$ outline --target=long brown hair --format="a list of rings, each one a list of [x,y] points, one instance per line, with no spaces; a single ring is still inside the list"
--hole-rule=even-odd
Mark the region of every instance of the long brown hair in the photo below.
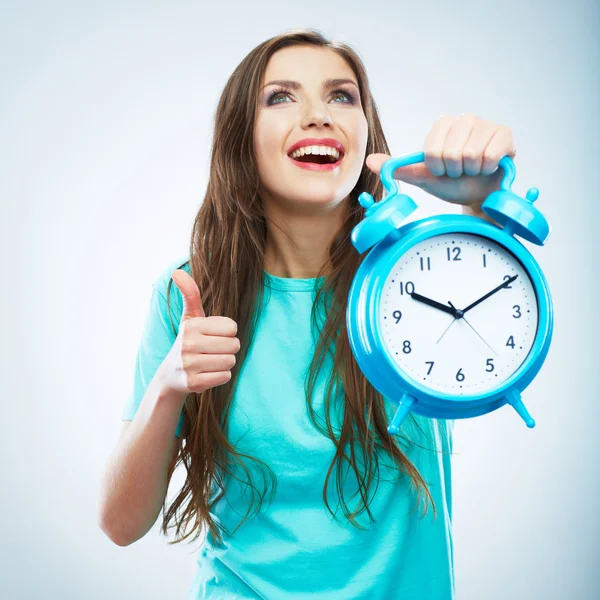
[[[262,303],[264,255],[267,232],[266,221],[259,193],[259,174],[253,148],[253,135],[258,106],[259,89],[270,57],[278,50],[295,45],[309,45],[331,49],[346,60],[358,79],[362,104],[368,125],[367,155],[376,152],[390,153],[370,90],[365,68],[358,54],[347,44],[329,41],[318,30],[305,29],[286,32],[261,43],[244,58],[227,81],[216,110],[209,178],[206,194],[195,220],[190,243],[190,271],[200,290],[206,315],[228,316],[236,321],[241,345],[229,383],[199,393],[190,393],[185,400],[181,447],[176,464],[184,463],[187,473],[184,486],[167,511],[163,508],[162,532],[166,534],[169,522],[175,520],[177,543],[207,527],[217,544],[222,541],[221,531],[226,529],[212,518],[210,509],[225,493],[225,480],[228,475],[237,478],[229,467],[231,460],[243,469],[250,489],[260,495],[255,512],[260,510],[266,489],[259,493],[243,460],[253,460],[271,479],[274,494],[276,479],[268,465],[248,455],[238,454],[226,436],[229,406],[237,384],[239,372],[251,343]],[[379,470],[378,450],[386,451],[400,471],[408,476],[418,498],[425,494],[432,504],[435,518],[435,504],[427,485],[416,468],[399,447],[400,440],[388,433],[383,397],[370,385],[356,363],[348,340],[345,317],[347,298],[354,275],[363,259],[351,245],[350,232],[365,214],[357,199],[360,192],[367,191],[376,199],[382,196],[383,188],[379,177],[364,165],[358,180],[347,200],[343,225],[329,247],[329,261],[318,274],[326,279],[315,295],[311,322],[321,331],[306,381],[306,396],[311,419],[318,430],[333,440],[336,451],[324,481],[323,498],[328,510],[334,517],[327,496],[328,482],[335,468],[337,489],[346,518],[356,527],[363,528],[354,518],[365,510],[373,521],[369,506],[369,489]],[[312,400],[317,377],[329,352],[333,360],[333,372],[329,382],[325,401],[326,423],[318,423]],[[357,478],[360,500],[358,508],[351,512],[342,493],[344,461],[348,461]],[[333,389],[337,382],[345,395],[341,432],[336,436],[329,414]],[[318,307],[326,304],[324,323],[317,323]],[[236,530],[252,513],[253,500]],[[192,529],[180,537],[189,523]],[[168,304],[171,288],[170,280],[167,295]],[[359,462],[365,466],[364,473],[359,468]]]

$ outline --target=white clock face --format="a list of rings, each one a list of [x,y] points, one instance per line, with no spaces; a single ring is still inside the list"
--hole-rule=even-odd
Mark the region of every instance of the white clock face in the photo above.
[[[416,245],[400,257],[386,278],[380,302],[378,319],[384,342],[391,356],[405,373],[425,387],[450,395],[471,395],[484,394],[499,386],[523,363],[534,342],[538,323],[538,304],[532,283],[526,271],[514,255],[490,239],[472,234],[453,233],[431,237]],[[483,299],[489,293],[504,284],[502,288]],[[465,311],[462,316],[453,310]]]

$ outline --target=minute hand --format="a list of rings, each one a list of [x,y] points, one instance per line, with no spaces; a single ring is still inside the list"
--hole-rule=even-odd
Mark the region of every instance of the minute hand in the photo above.
[[[518,275],[514,275],[514,276],[508,279],[491,291],[471,304],[463,310],[463,314],[465,313],[497,292],[502,289],[506,287],[513,281],[517,279]]]

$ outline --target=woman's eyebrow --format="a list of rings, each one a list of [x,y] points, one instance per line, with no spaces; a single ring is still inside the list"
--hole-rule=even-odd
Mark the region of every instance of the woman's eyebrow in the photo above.
[[[262,86],[264,87],[271,85],[276,85],[285,86],[295,90],[299,89],[303,87],[301,83],[293,80],[274,80]],[[329,88],[349,83],[354,85],[358,88],[358,84],[354,80],[345,78],[337,78],[335,79],[328,79],[324,81],[324,87]]]

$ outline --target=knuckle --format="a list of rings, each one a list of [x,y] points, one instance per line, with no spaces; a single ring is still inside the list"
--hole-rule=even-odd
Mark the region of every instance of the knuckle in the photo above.
[[[187,373],[189,368],[190,368],[192,362],[191,355],[188,353],[183,353],[181,359],[181,365],[184,372]]]
[[[466,147],[463,151],[463,157],[468,160],[474,161],[478,159],[479,155],[478,151],[473,148],[470,148]]]
[[[199,384],[198,380],[196,375],[191,374],[186,374],[185,380],[186,382],[186,386],[190,391],[195,392],[197,391]]]
[[[425,150],[425,159],[430,162],[435,161],[441,160],[442,154],[442,150],[441,146],[433,146],[429,145]]]
[[[488,151],[486,150],[484,154],[484,158],[487,162],[491,162],[498,163],[501,157],[498,152],[492,151]]]
[[[459,149],[455,148],[449,148],[443,150],[444,159],[449,159],[454,161],[458,161],[461,157],[461,152]]]

